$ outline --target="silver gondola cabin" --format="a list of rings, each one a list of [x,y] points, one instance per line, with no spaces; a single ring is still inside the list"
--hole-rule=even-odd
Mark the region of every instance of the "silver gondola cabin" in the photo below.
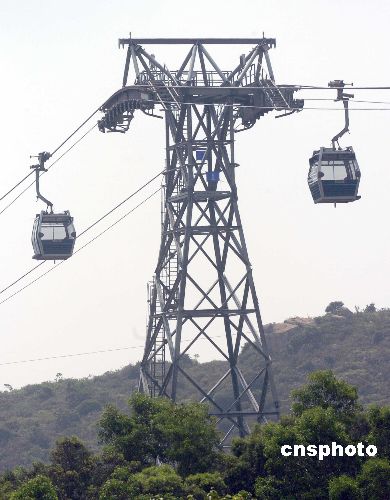
[[[76,238],[76,233],[73,223],[73,219],[68,211],[61,213],[48,213],[43,211],[37,215],[33,225],[32,238],[32,243],[34,252],[33,259],[40,260],[64,260],[72,256]]]
[[[309,161],[310,166],[308,176],[308,183],[314,203],[346,203],[355,201],[359,199],[358,190],[361,176],[359,167],[352,147],[341,148],[339,145],[339,139],[347,132],[349,132],[349,99],[355,97],[351,94],[344,93],[345,84],[343,80],[335,80],[328,83],[328,87],[337,89],[337,96],[336,101],[343,101],[345,123],[344,128],[332,138],[332,147],[322,147],[318,150],[314,151],[312,156]]]
[[[359,199],[358,192],[360,177],[360,170],[352,147],[348,147],[344,149],[337,149],[321,147],[319,150],[313,152],[313,156],[309,160],[310,167],[308,175],[308,182],[314,203],[345,203],[355,201]]]

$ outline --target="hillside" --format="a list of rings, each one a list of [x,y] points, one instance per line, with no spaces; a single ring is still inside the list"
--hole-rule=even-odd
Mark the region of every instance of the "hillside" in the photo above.
[[[390,404],[390,381],[389,372],[390,350],[390,309],[376,312],[352,313],[344,309],[337,315],[330,314],[312,319],[292,318],[281,324],[273,324],[266,327],[267,337],[274,361],[274,371],[283,413],[288,413],[290,405],[288,396],[291,390],[303,384],[309,372],[320,369],[332,369],[335,374],[358,387],[360,399],[364,403]],[[19,465],[29,465],[35,460],[47,460],[49,451],[58,437],[65,435],[77,435],[93,449],[97,449],[96,434],[96,425],[103,407],[110,402],[125,410],[128,396],[137,387],[138,367],[130,365],[120,370],[95,377],[78,380],[70,379],[27,386],[19,390],[0,393],[0,471]],[[214,379],[225,370],[225,362],[215,361],[201,364],[194,360],[186,359],[194,379]],[[249,377],[255,360],[251,359],[251,352],[244,348],[241,354]],[[180,387],[181,399],[190,399],[195,396],[185,384]],[[224,395],[222,390],[218,398],[223,399]]]

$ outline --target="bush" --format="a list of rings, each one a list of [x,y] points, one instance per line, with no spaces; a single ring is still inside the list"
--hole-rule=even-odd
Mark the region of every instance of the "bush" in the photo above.
[[[390,464],[387,459],[375,458],[371,458],[364,463],[360,473],[357,477],[358,484],[362,494],[363,498],[369,500],[373,499],[380,500],[388,500],[390,497]]]
[[[38,475],[21,486],[16,492],[11,495],[10,499],[13,500],[59,500],[57,495],[54,487],[49,478],[41,475]]]
[[[185,494],[184,487],[182,478],[178,474],[170,465],[162,465],[160,466],[154,466],[146,468],[140,472],[133,475],[131,479],[131,484],[135,487],[139,486],[143,494],[155,495],[170,494],[179,498]]]
[[[358,485],[355,479],[346,475],[341,475],[341,476],[333,478],[329,481],[329,500],[357,500],[362,498],[359,489]]]
[[[214,472],[216,473],[201,473],[190,475],[185,479],[185,483],[186,487],[188,493],[198,497],[199,494],[203,494],[201,498],[212,489],[221,495],[225,493],[227,489],[226,485],[220,473]]]

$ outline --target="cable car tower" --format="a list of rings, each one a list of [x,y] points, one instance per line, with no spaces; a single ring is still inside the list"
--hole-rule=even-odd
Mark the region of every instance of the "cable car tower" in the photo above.
[[[224,432],[223,445],[234,435],[243,436],[249,432],[249,421],[264,421],[268,415],[279,415],[279,404],[272,373],[271,357],[267,346],[238,204],[234,142],[236,133],[251,128],[264,114],[277,110],[283,117],[303,108],[303,101],[294,99],[295,86],[276,86],[269,53],[276,43],[274,38],[233,39],[119,39],[119,46],[128,48],[122,86],[101,108],[105,116],[98,122],[101,132],[126,132],[137,110],[154,117],[156,108],[162,109],[165,119],[166,141],[166,165],[163,184],[163,209],[161,243],[153,281],[149,286],[149,316],[144,354],[141,364],[139,389],[153,396],[164,395],[174,400],[182,399],[184,384],[202,401],[209,403],[210,413],[216,416]],[[205,351],[206,345],[208,353],[215,352],[223,361],[220,372],[211,380],[194,376],[188,358],[189,354]],[[142,47],[151,45],[187,47],[175,70],[171,70]],[[239,57],[229,70],[221,69],[208,50],[223,46],[249,46],[249,51]],[[239,361],[243,351],[251,361],[251,372],[246,372]],[[127,86],[131,67],[134,71],[135,82]]]

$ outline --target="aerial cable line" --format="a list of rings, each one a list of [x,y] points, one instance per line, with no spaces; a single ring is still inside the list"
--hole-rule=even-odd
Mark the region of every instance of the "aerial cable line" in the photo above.
[[[279,110],[284,110],[289,111],[293,110],[300,111],[308,110],[331,111],[340,111],[344,112],[343,108],[329,107],[314,107],[294,108],[290,106],[278,106],[274,109]],[[246,105],[237,103],[235,104],[228,104],[222,103],[218,105],[222,107],[242,108],[263,109],[268,110],[273,106],[266,106]],[[365,107],[361,108],[349,108],[349,110],[358,111],[390,111],[390,107],[384,108],[370,108]],[[177,104],[177,102],[172,100],[161,100],[157,101],[153,99],[145,99],[144,102],[150,102],[154,104]],[[215,106],[215,103],[206,103],[195,101],[190,102],[186,102],[178,101],[182,105],[192,105]]]
[[[51,154],[51,156],[52,156],[76,134],[100,109],[101,108],[101,104],[96,110],[75,129],[75,131],[70,134]]]
[[[0,366],[4,366],[20,364],[28,363],[33,362],[38,362],[56,359],[68,358],[82,356],[92,355],[104,353],[121,351],[135,349],[144,349],[145,345],[139,345],[137,346],[129,346],[117,348],[111,348],[93,351],[78,353],[58,355],[48,356],[37,358],[28,359],[5,362],[1,362]],[[214,339],[219,338],[225,338],[221,335],[214,335],[212,338]],[[200,337],[198,340],[202,341],[208,339]],[[242,333],[251,333],[250,331]],[[189,341],[188,345],[191,343]]]
[[[81,232],[78,237],[80,237],[103,220],[112,213],[140,192],[149,185],[160,176],[160,175],[176,169],[170,169],[161,171],[150,179],[118,204]],[[42,261],[17,279],[13,282],[0,291],[0,295],[20,281],[35,270],[42,265],[48,261]]]
[[[6,291],[24,278],[30,274],[38,268],[47,262],[48,261],[41,261],[41,262],[33,267],[28,271],[24,274],[18,278],[13,282],[8,285],[3,289],[0,291],[0,295]]]
[[[80,142],[95,128],[96,128],[97,124],[95,124],[89,129],[74,143],[61,155],[47,167],[47,171],[55,165],[59,161],[68,153]],[[16,202],[29,188],[35,185],[35,180],[22,191],[6,206],[0,211],[0,215],[2,214]],[[21,181],[18,185],[13,188],[1,198],[2,200],[6,196],[23,181]],[[33,169],[23,180],[27,179],[31,174],[36,173]],[[43,175],[44,171],[39,175]]]
[[[146,198],[139,203],[135,207],[118,219],[104,230],[98,234],[75,251],[72,256],[76,254],[92,243],[123,220],[141,206],[158,193],[162,189],[160,187]],[[64,259],[56,264],[51,268],[12,294],[1,301],[0,305],[6,302],[48,274],[66,261]],[[20,278],[11,285],[7,287],[3,290],[0,293],[2,293],[23,278]],[[98,222],[94,223],[80,234],[83,234],[94,226]],[[99,219],[99,221],[103,220],[106,216],[110,214],[114,210],[110,210],[109,212]],[[37,265],[23,276],[23,277],[27,275],[38,267],[40,266]],[[121,202],[116,208],[117,208],[125,202]],[[132,196],[129,196],[126,200],[130,199]],[[46,260],[41,263],[47,262]],[[136,194],[133,192],[133,196]],[[147,184],[143,186],[144,188]]]
[[[51,157],[72,137],[98,112],[100,108],[98,108],[64,141],[51,153]],[[262,106],[235,104],[225,104],[222,106],[240,108],[269,109],[269,106]],[[32,171],[22,179],[0,198],[0,202],[5,198],[35,172]],[[326,107],[309,107],[305,106],[305,110],[341,111],[343,109]],[[389,111],[390,108],[350,108],[351,111]],[[376,104],[390,104],[390,101],[380,101],[354,100],[353,102],[359,103]],[[5,211],[28,189],[35,183],[33,182],[24,190],[8,205],[0,212],[0,216]],[[144,100],[156,104],[178,104],[174,101],[158,100]],[[357,90],[362,89],[390,89],[390,87],[351,87],[351,89]],[[322,98],[306,98],[305,101],[334,101],[334,99]],[[66,151],[65,154],[71,150],[83,138],[88,134],[84,134],[79,140],[75,142],[73,146]],[[303,89],[328,89],[328,87],[300,87]],[[49,166],[47,170],[48,170],[60,159],[65,155],[61,155],[58,159]],[[270,87],[251,87],[251,89],[267,89]],[[290,110],[291,108],[287,106],[285,107],[279,107],[278,109]],[[197,104],[192,102],[181,102],[181,104]],[[281,89],[291,87],[281,86],[277,87]],[[172,87],[183,88],[183,86],[169,86]],[[226,88],[224,87],[214,87],[217,89]],[[206,106],[210,106],[214,104],[203,104]],[[95,124],[92,129],[96,126]]]
[[[52,156],[64,145],[100,110],[101,106],[100,106],[74,130],[51,154]],[[301,90],[333,90],[328,87],[297,85],[289,85],[287,86],[276,86],[281,89],[286,89],[296,87]],[[5,198],[34,173],[32,170],[31,172],[22,179],[0,198],[0,202]],[[354,90],[390,90],[390,87],[350,87],[344,86],[345,89],[350,88]],[[376,101],[355,100],[354,102],[372,104],[390,104],[390,102]],[[351,110],[361,110],[370,111],[377,110],[379,111],[390,110],[390,108],[351,108]],[[232,105],[230,106],[239,107],[265,109],[270,107],[265,107],[245,105]],[[335,99],[319,98],[307,98],[306,101],[319,100],[327,100],[332,101]],[[327,110],[334,110],[334,108],[323,108],[305,107],[305,109],[314,110],[314,109]],[[174,104],[174,101],[151,101],[157,104],[161,102]],[[270,88],[261,86],[257,87],[254,86],[250,89],[268,89]],[[174,85],[170,85],[170,87],[177,88],[182,88],[186,86]],[[218,89],[230,88],[232,87],[221,86],[223,87],[215,87],[216,91]],[[155,85],[155,88],[166,88],[165,86],[161,86]],[[20,197],[19,196],[8,206],[10,206]],[[8,207],[7,205],[4,210],[0,212],[0,216]],[[48,169],[58,161],[57,159]],[[31,183],[27,189],[30,187],[35,183]],[[287,107],[279,109],[291,109]],[[184,104],[192,104],[190,103],[181,103]],[[78,140],[75,144],[79,142]],[[21,194],[25,192],[24,190]]]
[[[86,233],[89,230],[99,223],[117,209],[132,198],[159,177],[163,173],[169,172],[169,170],[163,170],[165,171],[161,171],[136,190],[105,214],[79,234],[78,238],[79,237]],[[170,169],[173,170],[177,170],[175,169]]]
[[[1,201],[5,198],[12,192],[21,184],[29,177],[35,172],[33,171],[32,171],[22,179],[14,186],[0,198],[0,202]]]
[[[99,111],[101,106],[100,106],[90,115],[57,147],[54,150],[50,155],[51,157],[55,155],[55,153],[65,145],[79,130]],[[22,179],[6,193],[0,198],[0,202],[1,201],[13,191],[29,177],[30,177],[30,175],[34,174],[34,171],[32,171]],[[58,159],[51,165],[51,166],[58,161]],[[78,141],[74,144],[76,144],[80,141]],[[29,186],[29,187],[34,184],[34,183]],[[48,170],[50,167],[49,165]],[[2,213],[1,211],[0,214]]]
[[[144,348],[144,345],[140,346],[132,346],[117,348],[113,348],[101,350],[85,352],[81,353],[68,354],[52,356],[30,359],[20,360],[0,363],[0,366],[5,366],[9,365],[22,364],[26,363],[43,361],[55,359],[68,358],[73,357],[90,355],[103,353],[120,351],[133,349]]]
[[[353,101],[351,102],[357,103],[376,104],[386,104],[386,105],[390,104],[390,101],[377,101],[363,100],[359,100],[353,99]],[[331,101],[335,102],[335,99],[329,98],[304,98],[304,101]]]
[[[309,90],[330,90],[334,89],[357,90],[390,90],[390,86],[357,86],[349,85],[345,84],[344,86],[334,86],[330,87],[326,86],[306,85],[298,85],[294,84],[284,85],[280,85],[274,84],[279,88],[284,89]],[[214,89],[230,89],[228,90],[244,88],[246,87],[239,87],[222,85],[220,86],[209,86],[207,90]],[[265,86],[252,86],[251,84],[250,89],[259,90],[269,89],[271,87]],[[189,87],[185,85],[173,85],[169,84],[169,88],[185,89]],[[153,87],[156,88],[165,88],[166,90],[166,85],[162,84],[154,84]],[[198,85],[201,87],[203,85]]]

